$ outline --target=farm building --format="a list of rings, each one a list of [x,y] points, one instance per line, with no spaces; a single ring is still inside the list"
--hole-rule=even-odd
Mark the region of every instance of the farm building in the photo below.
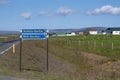
[[[56,36],[66,36],[65,32],[56,32]]]
[[[75,36],[77,34],[73,32],[58,32],[57,31],[56,36]]]
[[[73,32],[70,33],[66,33],[66,36],[75,36],[77,34]]]
[[[103,36],[104,35],[108,34],[106,32],[102,32]]]
[[[80,35],[84,35],[84,32],[79,32],[76,34]]]
[[[108,28],[106,31],[107,34],[118,35],[120,35],[120,28],[118,27],[114,28]]]
[[[91,35],[97,35],[98,33],[98,31],[96,30],[90,30],[89,33]]]

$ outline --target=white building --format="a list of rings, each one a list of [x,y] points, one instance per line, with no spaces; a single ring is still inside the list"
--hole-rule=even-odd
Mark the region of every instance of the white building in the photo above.
[[[104,35],[108,34],[106,32],[102,32],[103,36]]]
[[[92,35],[97,35],[98,33],[98,31],[94,30],[89,31],[89,34]]]
[[[66,36],[73,36],[77,35],[73,32],[71,33],[67,33]]]
[[[120,35],[120,31],[112,31],[112,34],[115,35]]]
[[[108,33],[106,34],[118,35],[120,35],[120,27],[115,27],[111,28],[107,28],[106,32]]]

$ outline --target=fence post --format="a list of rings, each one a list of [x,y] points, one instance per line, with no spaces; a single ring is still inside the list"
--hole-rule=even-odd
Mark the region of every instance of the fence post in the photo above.
[[[103,49],[103,42],[101,42],[101,46]]]
[[[94,48],[96,48],[96,41],[94,41]]]
[[[80,46],[80,42],[81,42],[79,39],[79,44]]]
[[[69,44],[69,41],[67,39],[67,44]]]
[[[89,43],[90,43],[88,40],[88,45],[89,47]]]
[[[13,44],[13,53],[15,53],[15,44]]]
[[[114,49],[114,45],[112,41],[112,51]]]

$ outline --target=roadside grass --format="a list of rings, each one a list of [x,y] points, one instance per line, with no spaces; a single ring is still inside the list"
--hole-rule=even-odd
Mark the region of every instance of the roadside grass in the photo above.
[[[20,51],[19,46],[21,45],[16,45],[16,53],[12,53],[12,49],[6,52],[6,54],[0,55],[0,75],[6,76],[10,76],[14,77],[21,78],[28,80],[62,80],[60,79],[65,80],[74,80],[74,78],[72,79],[67,76],[65,76],[65,74],[60,73],[62,76],[57,75],[59,74],[60,71],[59,71],[55,69],[56,70],[55,73],[58,73],[58,74],[53,75],[54,73],[51,73],[51,72],[47,74],[46,73],[44,69],[45,69],[45,53],[46,53],[45,49],[42,49],[46,46],[45,45],[44,41],[23,41],[22,60],[22,72],[19,72],[19,49]],[[55,60],[50,62],[53,63],[53,67],[55,64],[56,68],[61,66],[57,66],[55,62],[53,61],[57,60],[52,59]],[[62,60],[61,62],[60,60],[61,64],[58,65],[61,65],[62,64]],[[62,69],[61,67],[60,69]]]
[[[60,45],[59,43],[57,44],[55,44],[51,42],[49,43],[50,47],[49,45],[49,51],[56,56],[60,57],[60,58],[65,60],[68,61],[68,62],[73,64],[81,68],[82,70],[87,69],[91,66],[87,64],[86,65],[86,60],[83,55],[79,54],[81,53],[75,49],[64,47],[64,45]],[[53,50],[54,49],[56,50]],[[54,51],[51,51],[52,50]]]
[[[19,46],[21,45],[16,45],[16,53],[12,53],[12,49],[6,52],[6,54],[0,55],[0,76],[9,76],[18,78],[28,80],[73,80],[66,76],[53,75],[48,73],[47,75],[44,69],[45,62],[44,58],[45,54],[44,56],[45,53],[43,49],[43,51],[41,50],[37,50],[40,49],[40,48],[35,47],[36,42],[35,44],[33,40],[32,44],[31,42],[27,42],[30,44],[28,45],[27,45],[26,41],[23,45],[22,58],[22,72],[19,71]],[[30,47],[29,45],[30,45],[32,46]],[[37,44],[39,43],[38,41]]]
[[[63,44],[60,43],[62,42],[56,42],[49,40],[49,51],[48,49],[49,53],[50,53],[60,58],[61,59],[73,64],[74,65],[75,65],[80,68],[81,68],[81,73],[83,69],[83,73],[85,70],[89,70],[90,66],[91,65],[87,64],[87,62],[86,58],[84,58],[83,54],[82,56],[78,49],[72,48],[68,46],[67,47]],[[42,46],[43,49],[46,50],[46,47],[43,45],[46,45],[46,41],[44,41],[40,43],[42,45],[37,44],[39,45],[37,46],[40,47]]]
[[[0,42],[8,40],[5,38],[0,38]]]
[[[25,80],[77,80],[75,79],[72,78],[72,79],[68,77],[64,76],[66,77],[61,77],[53,75],[47,74],[42,72],[32,71],[25,71],[25,70],[21,72],[13,70],[4,69],[0,70],[0,76],[8,76],[21,79],[22,80],[22,79]],[[84,80],[86,80],[88,79],[84,79]],[[82,80],[83,80],[83,79],[79,79]]]

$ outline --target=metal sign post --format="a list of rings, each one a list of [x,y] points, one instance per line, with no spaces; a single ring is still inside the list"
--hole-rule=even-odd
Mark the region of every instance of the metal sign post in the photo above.
[[[22,29],[21,32],[20,45],[20,51],[19,64],[20,73],[22,70],[22,40],[41,40],[46,39],[46,71],[48,74],[48,31],[47,31],[44,29]]]
[[[19,69],[21,73],[22,67],[22,38],[20,38],[20,51],[19,64]]]
[[[46,38],[46,73],[48,73],[48,66],[49,66],[49,62],[48,62],[48,36],[47,36],[47,38]],[[47,34],[48,35],[48,34]]]

